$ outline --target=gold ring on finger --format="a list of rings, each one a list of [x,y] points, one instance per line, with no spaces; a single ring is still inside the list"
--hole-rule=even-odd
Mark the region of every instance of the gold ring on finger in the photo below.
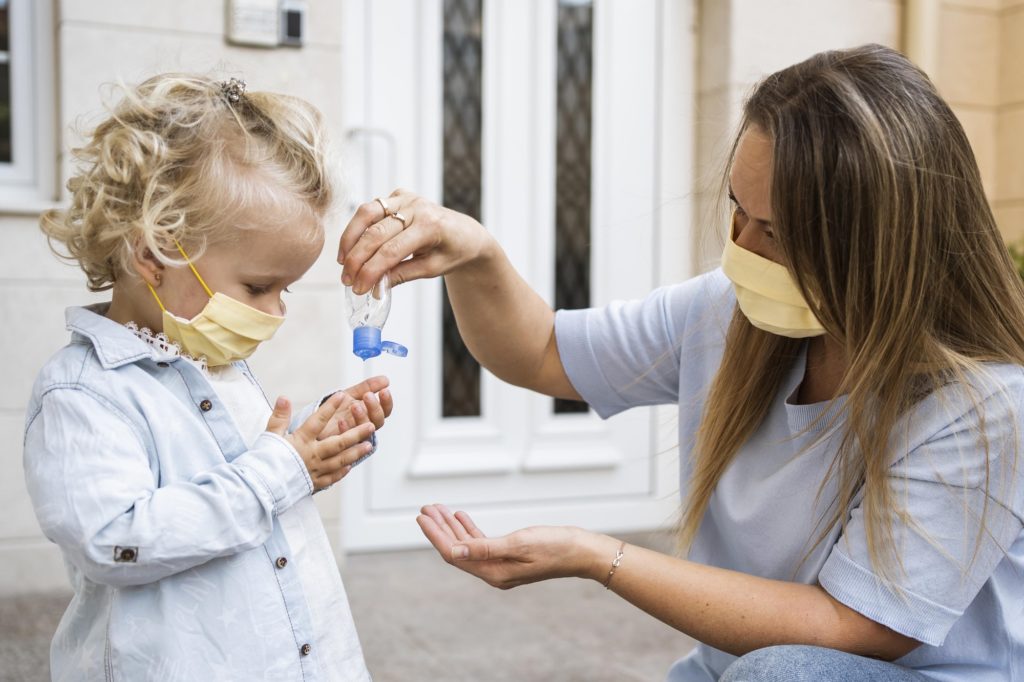
[[[399,212],[396,211],[391,214],[391,216],[401,221],[403,225],[403,230],[409,226],[409,220]]]
[[[377,196],[374,200],[380,205],[384,212],[384,217],[387,217],[392,214],[392,213],[388,205],[384,199]]]

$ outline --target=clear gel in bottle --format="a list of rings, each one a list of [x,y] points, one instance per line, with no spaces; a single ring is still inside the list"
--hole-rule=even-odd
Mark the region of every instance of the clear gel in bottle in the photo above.
[[[355,294],[350,286],[345,288],[346,308],[349,324],[353,331],[353,353],[364,360],[380,355],[382,352],[401,357],[407,356],[409,350],[404,346],[395,342],[382,340],[382,329],[389,315],[391,304],[391,286],[386,272],[371,290],[361,295]]]

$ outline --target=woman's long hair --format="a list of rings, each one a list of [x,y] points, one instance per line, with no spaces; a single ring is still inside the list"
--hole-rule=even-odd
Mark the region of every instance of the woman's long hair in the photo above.
[[[841,441],[828,476],[837,478],[837,493],[820,522],[816,545],[838,524],[843,526],[860,490],[871,562],[887,576],[897,558],[892,521],[908,517],[888,479],[895,454],[894,431],[900,418],[925,397],[946,385],[969,386],[968,375],[980,371],[984,362],[1024,364],[1024,286],[1009,257],[984,194],[978,167],[963,129],[925,74],[892,48],[870,46],[823,53],[764,78],[745,103],[741,131],[756,126],[770,138],[773,150],[771,193],[772,223],[777,243],[802,292],[829,335],[843,347],[847,366],[837,394],[846,396],[841,413]],[[801,342],[756,330],[737,309],[727,334],[724,358],[710,389],[696,443],[691,483],[679,535],[684,548],[691,545],[718,481],[736,454],[764,420]],[[980,442],[988,448],[981,425]]]

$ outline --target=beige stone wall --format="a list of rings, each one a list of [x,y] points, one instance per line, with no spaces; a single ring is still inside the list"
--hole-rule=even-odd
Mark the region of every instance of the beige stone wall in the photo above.
[[[702,0],[699,5],[699,45],[697,93],[697,166],[695,176],[695,271],[705,271],[719,263],[727,215],[718,201],[726,156],[735,134],[742,101],[749,89],[763,76],[822,51],[875,42],[899,48],[902,6],[901,0],[772,0]]]
[[[940,29],[937,37],[939,58],[933,76],[940,91],[951,105],[967,132],[979,164],[986,192],[992,204],[997,222],[1009,242],[1024,238],[1024,130],[1024,0],[941,0]]]
[[[700,272],[718,263],[722,214],[716,202],[725,155],[733,137],[743,96],[760,76],[822,50],[875,41],[902,49],[905,2],[898,0],[837,1],[825,3],[795,0],[761,3],[750,0],[703,0],[700,4],[697,122],[696,223],[700,228],[694,268]],[[963,125],[978,161],[984,185],[1000,226],[1008,240],[1024,239],[1024,118],[1024,0],[933,0],[938,10],[938,30],[929,37],[935,62],[925,66]]]
[[[993,202],[997,220],[1004,234],[1011,240],[1024,239],[1024,0],[1004,0],[1001,7],[1000,26],[999,102],[995,124],[996,158],[996,178]]]
[[[344,52],[342,0],[309,0],[309,42],[301,49],[240,48],[225,44],[223,2],[200,0],[143,3],[136,0],[57,0],[55,85],[60,103],[58,148],[65,151],[77,141],[69,126],[78,122],[86,125],[101,107],[101,85],[121,79],[131,83],[153,73],[172,69],[210,71],[243,76],[252,88],[282,91],[308,98],[324,111],[336,136],[342,133],[344,110],[340,77]],[[693,271],[703,270],[717,262],[726,219],[713,202],[744,94],[762,76],[821,50],[874,42],[900,47],[904,2],[897,0],[677,0],[695,3],[699,50],[696,74],[696,148]],[[46,589],[66,584],[58,552],[41,536],[22,483],[21,446],[26,404],[35,372],[68,337],[63,327],[63,308],[104,299],[86,292],[81,273],[54,260],[36,226],[38,212],[0,206],[0,225],[6,244],[0,251],[0,315],[5,324],[0,350],[9,361],[0,386],[0,490],[4,513],[0,528],[0,594]],[[1024,119],[1024,0],[933,0],[942,3],[936,80],[969,132],[1001,227],[1008,236],[1024,236]],[[290,319],[276,338],[256,355],[254,364],[269,392],[286,394],[297,402],[314,397],[328,383],[340,382],[346,338],[338,311],[341,305],[332,250],[341,226],[334,225],[324,255],[289,300]],[[317,498],[333,540],[339,535],[338,488]],[[689,12],[681,12],[680,31],[690,31]],[[62,178],[67,179],[68,160],[62,159]]]
[[[229,46],[224,39],[224,3],[205,0],[147,3],[130,0],[59,0],[56,33],[57,64],[55,82],[60,104],[58,149],[65,151],[77,142],[71,126],[88,124],[102,108],[104,85],[120,80],[130,84],[160,71],[183,70],[241,75],[252,88],[284,92],[307,98],[323,110],[336,137],[342,133],[341,66],[342,3],[335,0],[309,0],[308,44],[301,48],[260,49]],[[6,329],[0,337],[0,355],[8,360],[0,388],[0,494],[3,506],[0,537],[0,595],[66,586],[65,573],[56,548],[42,537],[23,484],[22,437],[26,406],[34,376],[46,359],[68,340],[63,321],[64,307],[105,300],[106,296],[88,294],[79,270],[59,263],[50,253],[37,225],[39,212],[0,206],[0,226],[5,242],[0,252],[0,316]],[[341,381],[341,357],[347,343],[338,311],[342,305],[334,255],[341,224],[331,227],[324,255],[289,297],[289,320],[276,337],[255,355],[253,365],[269,393],[287,395],[299,404]],[[340,486],[316,497],[333,540],[339,535]],[[66,154],[61,163],[62,186],[69,168]]]

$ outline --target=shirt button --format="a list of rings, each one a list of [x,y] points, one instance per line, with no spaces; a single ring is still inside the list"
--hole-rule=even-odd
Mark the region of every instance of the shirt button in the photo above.
[[[114,551],[114,562],[136,562],[137,558],[137,549],[133,547],[127,547],[115,546]]]
[[[311,652],[311,645],[307,643],[303,645],[302,646],[300,650],[300,651],[303,656],[308,656]]]
[[[286,557],[282,556],[282,557],[277,558],[276,563],[277,568],[282,569],[287,565],[288,561]]]
[[[208,412],[212,409],[213,405],[211,401],[207,399],[203,399],[199,404],[200,409],[204,412]]]

